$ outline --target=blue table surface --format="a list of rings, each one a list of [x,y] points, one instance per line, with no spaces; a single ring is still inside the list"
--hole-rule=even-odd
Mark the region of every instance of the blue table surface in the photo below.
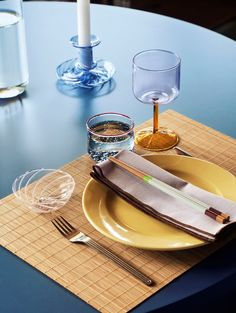
[[[175,51],[182,58],[181,83],[181,91],[179,97],[173,104],[161,107],[161,111],[170,108],[235,138],[236,134],[235,118],[236,114],[236,42],[204,28],[175,19],[160,15],[131,9],[101,5],[91,5],[91,30],[101,38],[102,43],[93,50],[96,59],[106,59],[112,61],[116,68],[116,74],[111,82],[99,90],[81,90],[69,88],[62,88],[56,77],[56,67],[64,61],[76,57],[78,51],[70,45],[69,40],[76,32],[76,4],[59,2],[26,2],[24,7],[30,79],[26,94],[16,99],[0,100],[0,198],[11,193],[11,185],[15,177],[29,169],[43,167],[56,168],[86,153],[86,131],[85,122],[90,116],[100,112],[111,111],[119,112],[132,116],[137,125],[152,117],[152,107],[138,102],[132,94],[131,78],[132,56],[141,50],[158,48]],[[236,242],[232,241],[227,245],[180,277],[133,310],[133,312],[196,312],[207,304],[216,311],[222,307],[226,308],[236,294]],[[88,312],[97,312],[93,308],[3,248],[0,248],[0,312],[5,313]]]

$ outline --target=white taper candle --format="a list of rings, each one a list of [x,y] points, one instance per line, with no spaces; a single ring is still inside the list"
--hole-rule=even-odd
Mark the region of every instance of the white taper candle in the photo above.
[[[90,0],[77,0],[77,12],[78,32],[78,40],[79,46],[90,46]]]

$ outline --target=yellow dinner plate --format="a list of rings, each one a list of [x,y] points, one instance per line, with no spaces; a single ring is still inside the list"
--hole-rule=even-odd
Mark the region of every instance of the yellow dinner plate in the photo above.
[[[83,210],[88,220],[99,232],[108,237],[123,244],[139,248],[157,250],[177,250],[193,248],[207,243],[182,231],[157,220],[151,217],[129,204],[103,185],[91,179],[86,186],[83,195]],[[185,156],[171,155],[146,155],[145,158],[181,178],[211,192],[229,199],[236,201],[236,178],[232,174],[220,167],[212,163],[202,160]]]

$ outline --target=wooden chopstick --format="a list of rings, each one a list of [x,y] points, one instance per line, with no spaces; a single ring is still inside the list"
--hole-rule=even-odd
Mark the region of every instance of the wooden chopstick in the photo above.
[[[167,194],[183,201],[192,207],[197,209],[203,212],[209,217],[221,223],[225,223],[229,222],[230,218],[228,214],[223,213],[211,207],[205,203],[191,196],[186,194],[179,190],[141,171],[114,157],[110,156],[109,160],[122,168],[126,170],[130,173],[141,179],[145,182],[166,193]]]

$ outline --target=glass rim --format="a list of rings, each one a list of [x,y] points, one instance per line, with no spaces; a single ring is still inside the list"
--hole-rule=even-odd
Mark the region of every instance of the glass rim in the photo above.
[[[134,120],[130,117],[129,116],[122,113],[112,112],[103,112],[105,113],[101,113],[94,115],[87,120],[86,125],[87,131],[94,135],[98,136],[99,137],[121,137],[125,135],[130,133],[134,128]],[[91,120],[100,116],[105,116],[108,115],[113,115],[123,117],[129,120],[131,123],[129,126],[129,130],[125,131],[121,134],[117,135],[118,134],[114,135],[99,134],[93,131],[91,127],[88,124]]]
[[[154,72],[160,72],[169,71],[174,69],[180,66],[181,62],[181,59],[179,55],[172,51],[161,49],[146,49],[148,50],[143,50],[134,55],[133,60],[133,65],[138,68],[144,70]],[[165,69],[151,69],[140,66],[135,63],[135,59],[140,55],[148,52],[164,52],[172,55],[176,57],[176,65],[169,67],[163,68]]]

